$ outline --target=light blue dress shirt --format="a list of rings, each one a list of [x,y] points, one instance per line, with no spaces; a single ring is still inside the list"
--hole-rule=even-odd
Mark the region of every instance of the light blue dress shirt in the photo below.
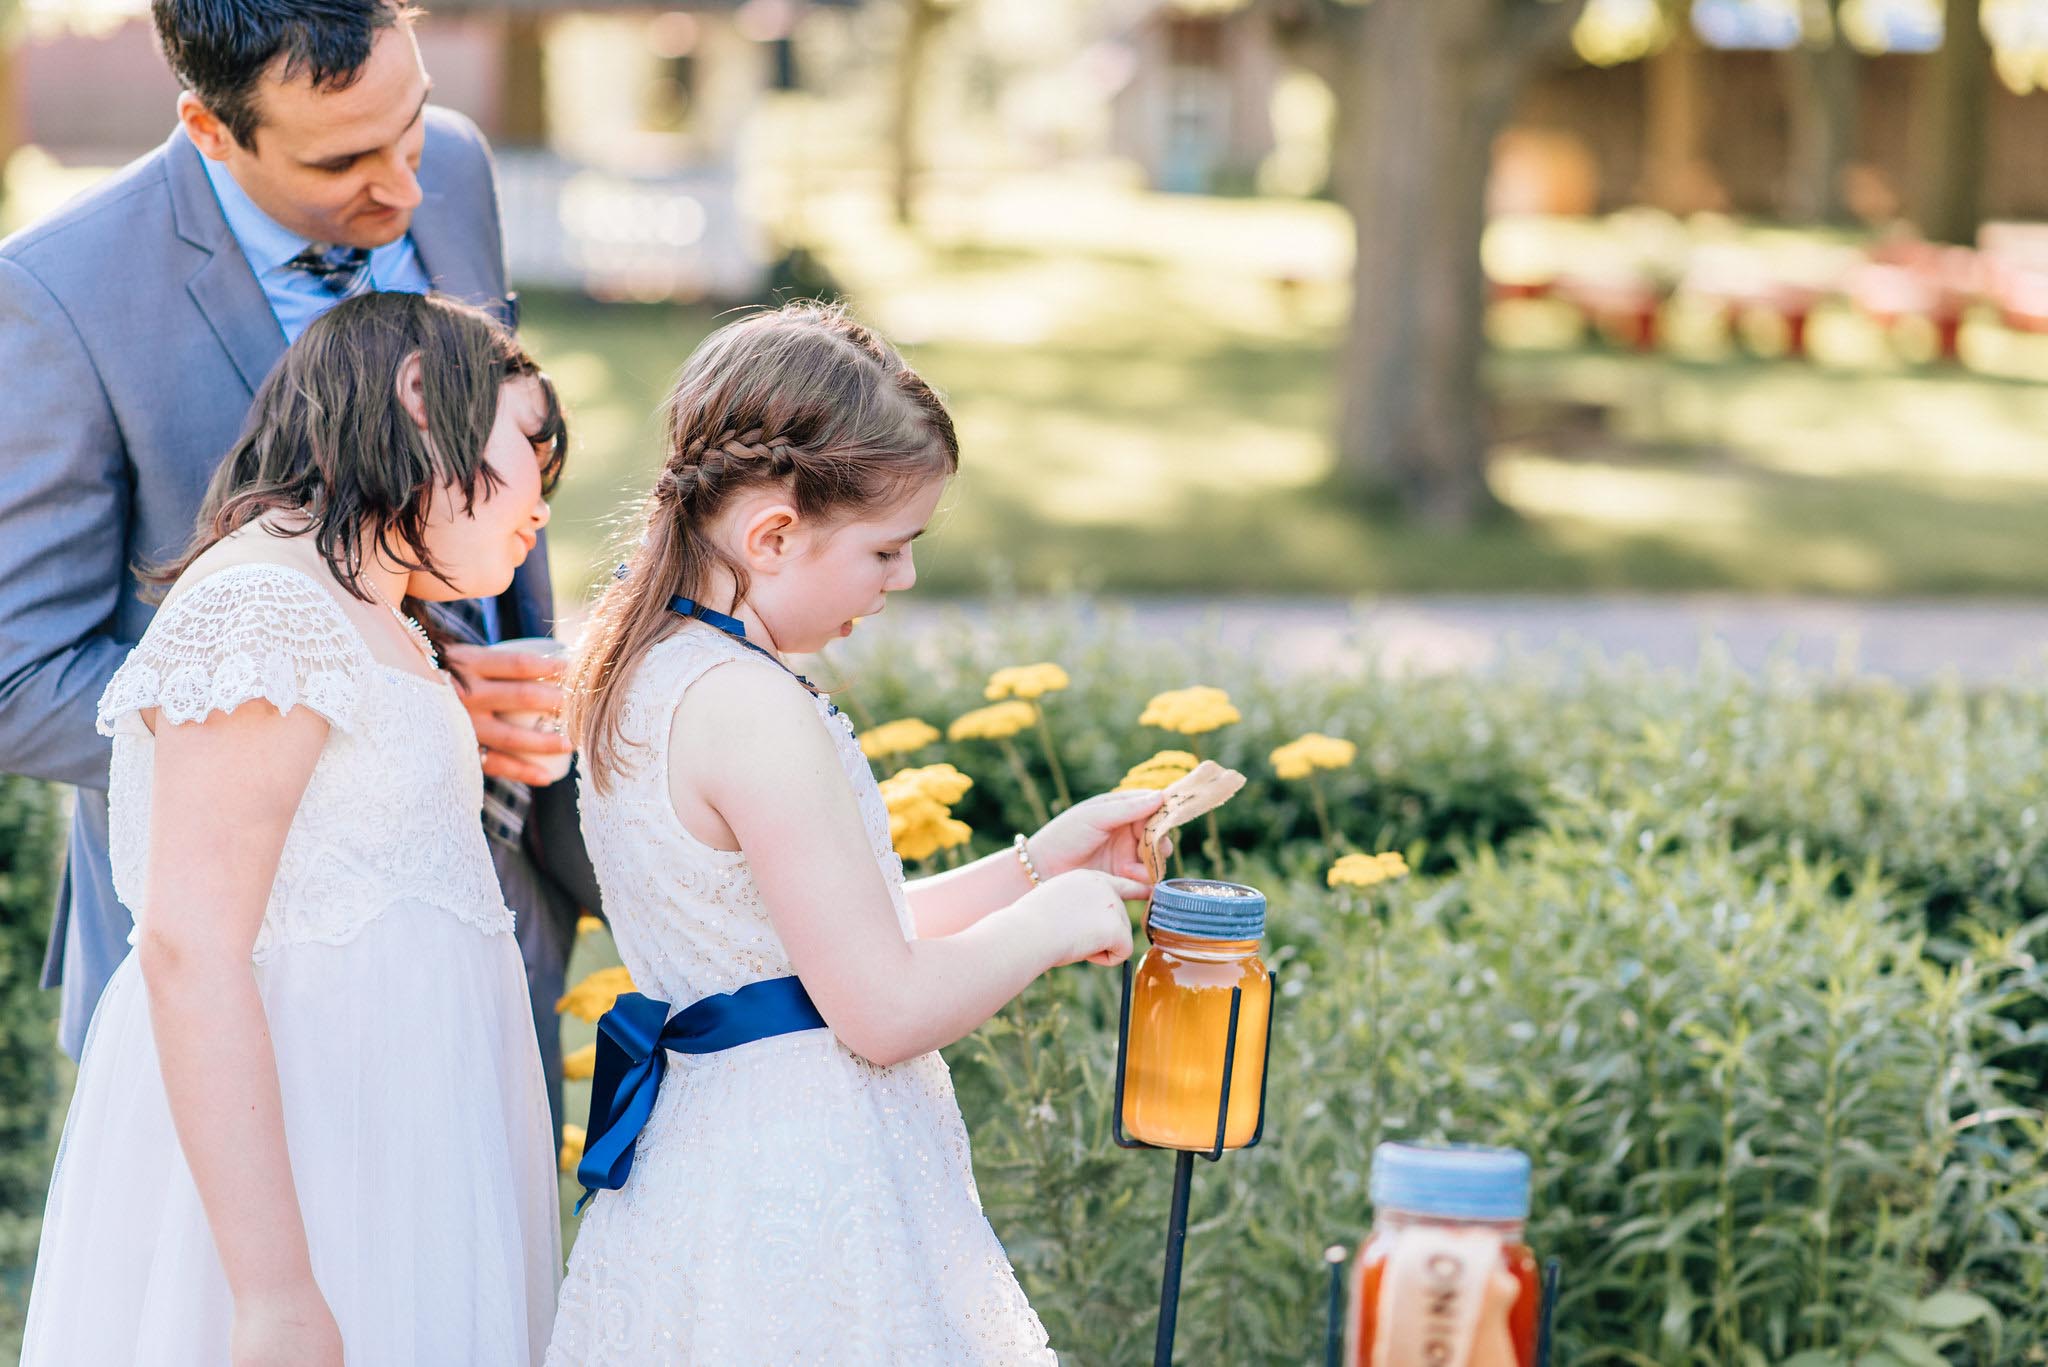
[[[288,343],[295,340],[311,322],[338,300],[313,276],[285,265],[311,243],[278,224],[249,197],[223,163],[202,155],[201,160],[227,222],[266,297]],[[425,293],[432,285],[409,234],[370,252],[369,267],[373,289]]]

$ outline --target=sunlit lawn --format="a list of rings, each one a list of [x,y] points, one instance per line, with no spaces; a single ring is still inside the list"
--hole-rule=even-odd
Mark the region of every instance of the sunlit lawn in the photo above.
[[[1497,313],[1490,382],[1502,405],[1492,482],[1514,517],[1457,536],[1413,527],[1326,496],[1349,235],[1330,204],[1145,196],[1104,175],[1010,176],[942,187],[925,201],[920,232],[897,229],[872,192],[792,185],[836,183],[801,171],[761,196],[784,227],[813,244],[862,314],[896,338],[952,401],[965,447],[964,471],[920,563],[927,590],[974,593],[997,583],[1175,593],[1398,590],[1750,589],[1862,594],[2043,592],[2048,576],[2048,341],[1975,326],[1964,335],[1968,367],[1907,365],[1862,321],[1839,310],[1814,322],[1815,362],[1756,360],[1714,338],[1680,337],[1685,358],[1635,356],[1586,344],[1544,304]],[[556,506],[556,574],[569,598],[608,564],[611,514],[646,486],[658,459],[657,407],[671,372],[716,319],[710,310],[533,297],[526,310],[528,336],[572,403],[578,451]],[[1512,272],[1536,256],[1593,266],[1653,262],[1689,230],[1642,215],[1599,222],[1497,225],[1488,253]],[[1844,246],[1839,238],[1725,226],[1712,230],[1797,272]],[[28,158],[15,163],[9,216],[20,222],[91,180]]]
[[[1748,589],[1867,594],[2040,592],[2048,583],[2048,386],[1952,368],[1910,366],[1891,358],[1847,315],[1820,320],[1821,361],[1757,361],[1731,349],[1700,361],[1634,356],[1562,338],[1553,316],[1499,316],[1490,379],[1504,406],[1493,484],[1516,518],[1452,536],[1337,503],[1325,493],[1343,291],[1318,254],[1329,238],[1326,207],[1124,197],[1124,219],[1056,214],[966,213],[942,201],[923,236],[895,231],[871,200],[852,195],[810,206],[804,217],[858,310],[896,338],[951,399],[964,443],[964,471],[920,563],[927,589],[970,593],[1000,582],[1170,593],[1397,590]],[[653,413],[670,372],[714,319],[708,311],[541,301],[528,307],[528,333],[573,403],[583,449],[556,508],[561,579],[603,563],[603,520],[624,492],[644,486],[658,451]]]

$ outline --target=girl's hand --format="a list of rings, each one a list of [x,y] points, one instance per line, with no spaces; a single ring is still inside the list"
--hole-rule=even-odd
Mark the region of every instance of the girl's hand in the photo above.
[[[1043,915],[1058,921],[1064,933],[1054,967],[1083,961],[1114,966],[1128,958],[1132,948],[1130,917],[1124,904],[1128,900],[1140,900],[1142,885],[1096,871],[1077,869],[1047,880],[1020,901],[1043,907]]]
[[[234,1305],[230,1360],[233,1367],[344,1367],[343,1342],[337,1323],[315,1283],[310,1280],[258,1296],[238,1297]]]
[[[1093,870],[1136,882],[1144,888],[1132,900],[1150,896],[1149,874],[1140,854],[1143,822],[1160,807],[1164,795],[1157,790],[1134,790],[1095,795],[1060,814],[1029,838],[1027,849],[1041,877],[1049,880],[1075,870]]]

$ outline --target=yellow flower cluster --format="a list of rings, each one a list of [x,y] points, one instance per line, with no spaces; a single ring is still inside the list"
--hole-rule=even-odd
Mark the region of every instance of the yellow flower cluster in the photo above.
[[[991,740],[1008,739],[1035,725],[1038,718],[1037,708],[1030,702],[1013,700],[1000,702],[967,713],[955,720],[948,729],[948,739],[955,741],[972,739]]]
[[[859,742],[863,755],[872,760],[914,752],[940,740],[940,731],[918,718],[904,718],[879,725],[861,734]]]
[[[938,764],[901,771],[879,785],[889,812],[891,841],[900,857],[912,861],[929,858],[939,851],[965,844],[972,836],[971,828],[951,815],[951,807],[972,787],[972,779],[950,764]]]
[[[1411,871],[1399,852],[1385,852],[1378,854],[1348,854],[1338,859],[1327,873],[1329,887],[1368,888],[1407,876]]]
[[[563,1075],[566,1080],[590,1080],[594,1075],[596,1052],[595,1042],[566,1054],[563,1059]]]
[[[1224,690],[1207,686],[1194,686],[1159,694],[1149,701],[1139,720],[1141,725],[1152,726],[1185,735],[1204,734],[1241,720],[1241,715]]]
[[[1312,771],[1340,769],[1350,765],[1356,760],[1357,750],[1355,744],[1350,741],[1317,733],[1309,733],[1272,751],[1270,758],[1277,776],[1285,780],[1305,779]]]
[[[586,1142],[586,1132],[583,1127],[566,1123],[562,1127],[563,1140],[558,1157],[559,1169],[564,1173],[573,1173],[579,1163],[584,1151]]]
[[[610,1008],[621,993],[634,990],[628,970],[621,965],[594,971],[575,985],[556,1002],[555,1008],[558,1013],[572,1014],[593,1024]]]
[[[947,806],[955,804],[973,787],[973,780],[948,762],[901,770],[878,785],[886,801],[893,802],[902,798],[921,796]]]
[[[1048,693],[1063,691],[1070,687],[1070,679],[1065,670],[1056,663],[1042,662],[1034,664],[1001,668],[991,676],[985,690],[985,697],[992,701],[1010,698],[1034,700]]]
[[[1166,788],[1191,772],[1198,762],[1194,754],[1182,750],[1164,750],[1132,767],[1118,785],[1118,791],[1143,789],[1158,790]]]
[[[599,932],[605,929],[605,923],[598,917],[586,914],[580,916],[576,922],[575,933],[579,936]]]

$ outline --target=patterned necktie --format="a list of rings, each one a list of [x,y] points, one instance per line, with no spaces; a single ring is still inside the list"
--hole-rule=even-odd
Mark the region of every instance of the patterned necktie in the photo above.
[[[312,276],[324,289],[338,300],[351,298],[368,290],[371,286],[369,250],[359,247],[331,247],[316,243],[308,246],[286,263],[287,268]]]
[[[513,781],[485,775],[482,820],[487,835],[496,843],[511,849],[518,849],[532,802],[531,791],[527,786]],[[452,635],[470,644],[489,644],[486,621],[479,605],[473,599],[435,603],[434,608],[442,626]]]

